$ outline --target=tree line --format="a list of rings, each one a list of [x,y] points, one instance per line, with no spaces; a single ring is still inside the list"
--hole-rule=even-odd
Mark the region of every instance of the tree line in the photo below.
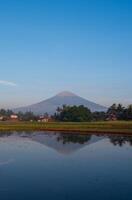
[[[82,105],[78,106],[68,106],[64,105],[62,108],[58,108],[57,111],[54,116],[55,120],[62,121],[80,122],[95,121],[103,121],[110,120],[108,121],[115,120],[132,120],[132,105],[128,106],[128,108],[123,107],[121,104],[113,104],[112,106],[108,108],[107,112],[92,112],[86,107]]]
[[[130,105],[126,108],[120,104],[113,104],[112,106],[108,108],[107,112],[91,112],[91,110],[86,107],[82,105],[78,106],[71,106],[63,105],[62,107],[58,107],[55,113],[51,118],[55,121],[74,122],[78,122],[97,121],[101,121],[110,120],[108,121],[115,120],[132,120],[132,105]],[[17,115],[20,121],[36,121],[38,120],[40,116],[38,115],[36,115],[32,112],[25,112],[27,113],[18,112]],[[9,118],[11,115],[16,114],[11,110],[0,109],[0,116],[4,116],[5,120]],[[48,114],[46,113],[42,116],[46,116],[47,118]]]
[[[107,112],[109,115],[112,114],[116,116],[117,120],[132,120],[132,105],[129,105],[126,109],[123,105],[122,107],[122,104],[118,104],[117,106],[117,104],[113,104],[108,110]]]
[[[36,115],[32,112],[24,112],[26,113],[21,112],[15,113],[11,110],[0,109],[0,116],[3,116],[3,121],[5,121],[9,119],[11,115],[13,115],[17,114],[19,120],[22,121],[32,121],[30,120],[37,121],[39,118],[40,117]]]

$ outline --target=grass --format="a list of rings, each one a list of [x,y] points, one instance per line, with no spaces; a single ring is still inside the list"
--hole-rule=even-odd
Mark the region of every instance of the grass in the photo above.
[[[0,122],[0,131],[63,131],[88,133],[92,132],[90,133],[121,133],[132,134],[132,121],[126,122],[128,121],[116,121],[114,122],[91,122],[79,123],[67,122],[69,123],[61,122],[42,123],[34,122]]]

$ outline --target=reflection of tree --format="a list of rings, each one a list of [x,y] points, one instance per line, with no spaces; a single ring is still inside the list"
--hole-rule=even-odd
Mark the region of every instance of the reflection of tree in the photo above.
[[[3,131],[5,132],[1,131],[0,133],[0,137],[7,137],[12,135],[13,133],[14,132],[8,131]]]
[[[91,140],[92,135],[79,135],[74,133],[68,134],[70,133],[58,133],[52,132],[53,135],[56,135],[56,138],[58,142],[62,142],[64,144],[72,143],[77,144],[85,144],[87,142]],[[128,145],[132,146],[132,136],[118,135],[103,135],[104,137],[109,138],[110,142],[115,146],[119,146],[121,147],[126,144],[130,144]],[[21,137],[29,137],[35,136],[41,133],[41,134],[51,136],[51,133],[43,132],[35,132],[29,131],[19,132],[5,131],[1,131],[0,134],[0,138],[4,137],[8,137],[12,135],[17,135]],[[98,135],[96,134],[97,137],[99,137],[102,135]]]
[[[8,137],[12,135],[17,135],[21,137],[25,136],[26,137],[27,137],[34,134],[36,132],[28,131],[18,131],[20,132],[12,131],[1,131],[0,133],[0,137]]]
[[[71,133],[73,134],[69,134],[59,133],[61,134],[57,134],[56,137],[58,142],[61,141],[64,143],[62,144],[70,143],[74,143],[83,144],[87,142],[91,139],[91,135],[78,135]],[[12,135],[17,135],[21,137],[29,137],[39,134],[36,132],[29,131],[19,132],[15,132],[7,131],[5,132],[0,132],[0,137],[8,137]],[[54,133],[53,133],[54,135],[56,134]],[[49,134],[50,136],[50,133]]]
[[[82,135],[68,134],[60,134],[57,138],[58,143],[60,141],[64,142],[63,143],[63,144],[70,143],[74,143],[83,144],[87,142],[91,139],[91,135]]]
[[[110,140],[111,143],[116,146],[116,145],[121,146],[122,146],[127,143],[131,146],[132,146],[132,136],[123,136],[115,135],[112,135],[108,136]]]

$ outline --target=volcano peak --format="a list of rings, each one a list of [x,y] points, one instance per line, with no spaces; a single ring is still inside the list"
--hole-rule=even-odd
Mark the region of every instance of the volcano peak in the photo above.
[[[57,94],[57,96],[65,97],[72,96],[77,96],[77,95],[71,92],[67,91],[63,91],[63,92]]]

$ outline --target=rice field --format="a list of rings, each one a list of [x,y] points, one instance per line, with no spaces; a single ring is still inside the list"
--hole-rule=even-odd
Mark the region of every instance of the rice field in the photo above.
[[[132,134],[132,121],[116,121],[114,122],[88,122],[82,123],[64,122],[51,122],[47,123],[29,122],[0,122],[0,131],[61,131],[72,132],[93,133],[93,132],[98,133],[127,133]]]

